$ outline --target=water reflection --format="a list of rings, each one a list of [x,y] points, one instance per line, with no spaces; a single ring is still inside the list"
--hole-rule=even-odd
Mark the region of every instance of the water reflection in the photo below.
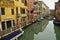
[[[24,30],[24,34],[20,37],[17,39],[22,40],[33,40],[34,38],[34,34],[32,26],[31,28],[29,27]]]
[[[53,21],[49,21],[49,24],[48,21],[47,22],[38,22],[33,24],[30,26],[24,29],[24,34],[21,37],[18,38],[19,40],[60,40],[60,26],[58,26],[53,24]],[[47,24],[48,24],[48,25]]]
[[[60,26],[54,25],[54,28],[56,36],[56,40],[60,40]]]
[[[48,23],[49,22],[44,23],[40,22],[42,23],[38,22],[36,23],[35,23],[27,28],[25,29],[24,30],[24,34],[20,37],[17,39],[22,40],[34,40],[34,34],[38,34],[39,32],[43,32],[46,27],[46,26]],[[44,26],[44,24],[45,24],[45,25]]]
[[[41,21],[41,23],[37,22],[36,24],[33,24],[33,30],[34,28],[33,32],[34,30],[34,34],[39,34],[37,33],[43,32],[46,27],[48,23],[47,21],[45,25],[45,22],[44,25]]]

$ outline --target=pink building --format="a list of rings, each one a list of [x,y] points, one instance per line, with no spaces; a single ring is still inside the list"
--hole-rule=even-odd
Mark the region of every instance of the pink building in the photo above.
[[[27,10],[28,8],[28,13],[29,17],[28,18],[30,23],[34,21],[33,19],[34,17],[34,0],[28,0],[28,6]]]

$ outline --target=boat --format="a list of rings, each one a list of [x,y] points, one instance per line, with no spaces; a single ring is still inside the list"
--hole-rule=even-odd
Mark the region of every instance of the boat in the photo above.
[[[8,34],[2,36],[0,33],[0,40],[18,40],[18,36],[19,38],[24,32],[20,27],[19,30],[16,30]]]

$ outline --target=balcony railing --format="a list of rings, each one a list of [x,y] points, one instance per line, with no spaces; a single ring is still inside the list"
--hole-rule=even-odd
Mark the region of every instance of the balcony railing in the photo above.
[[[34,12],[40,12],[40,10],[34,10]]]
[[[0,0],[0,5],[3,6],[13,6],[14,5],[14,1],[12,0]]]
[[[21,14],[21,17],[26,17],[28,15],[26,14]]]
[[[12,27],[14,28],[10,28],[6,30],[0,31],[0,37],[6,36],[7,35],[17,30],[19,30],[20,27]]]

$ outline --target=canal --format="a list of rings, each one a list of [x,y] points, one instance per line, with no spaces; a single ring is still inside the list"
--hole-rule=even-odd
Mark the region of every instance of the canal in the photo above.
[[[43,21],[41,22],[37,22],[31,25],[24,29],[24,34],[17,39],[21,40],[60,40],[60,27],[53,24],[53,21]]]

